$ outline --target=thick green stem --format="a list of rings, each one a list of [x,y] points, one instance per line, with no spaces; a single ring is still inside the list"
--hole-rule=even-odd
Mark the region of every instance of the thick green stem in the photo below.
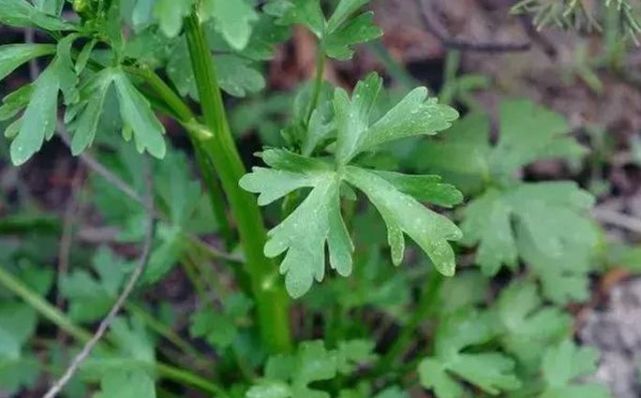
[[[224,199],[224,194],[210,162],[200,146],[192,138],[192,144],[195,149],[196,157],[199,168],[207,189],[210,194],[210,198],[214,215],[219,223],[220,233],[224,239],[225,243],[225,247],[228,251],[233,247],[234,237],[228,216],[227,218],[226,205]]]
[[[49,303],[15,277],[0,265],[0,284],[27,303],[46,319],[80,342],[85,343],[93,337],[90,332],[76,325],[68,318],[60,310]],[[186,370],[180,369],[167,364],[157,362],[155,366],[157,372],[161,376],[174,381],[195,387],[203,391],[216,394],[226,397],[228,396],[223,389],[203,378]],[[105,348],[103,344],[99,346]]]
[[[208,129],[213,133],[213,137],[196,142],[214,166],[220,179],[238,229],[247,262],[246,269],[257,308],[259,327],[263,341],[268,349],[274,352],[286,352],[292,350],[292,342],[289,321],[289,302],[274,264],[264,256],[263,249],[266,239],[266,232],[261,213],[253,196],[239,187],[239,180],[246,172],[230,131],[211,53],[198,17],[195,12],[186,19],[185,25],[187,41],[193,69],[199,93],[204,120]]]

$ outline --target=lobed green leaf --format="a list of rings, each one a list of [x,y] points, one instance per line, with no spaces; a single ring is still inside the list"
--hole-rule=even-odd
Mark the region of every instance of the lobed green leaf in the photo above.
[[[15,27],[39,27],[46,30],[55,31],[66,31],[75,29],[74,25],[60,19],[55,15],[52,15],[46,12],[51,10],[37,8],[25,0],[0,0],[0,23]]]
[[[55,53],[57,47],[47,44],[32,44],[27,43],[23,44],[10,44],[0,46],[0,81],[20,66],[29,61],[35,58]]]

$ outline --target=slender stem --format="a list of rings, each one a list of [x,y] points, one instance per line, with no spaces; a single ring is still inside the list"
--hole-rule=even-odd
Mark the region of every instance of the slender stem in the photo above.
[[[56,325],[63,330],[69,335],[82,342],[88,341],[93,336],[89,332],[77,326],[72,322],[57,308],[50,304],[15,277],[4,268],[0,266],[0,284],[4,285],[7,289],[23,300],[32,307],[44,317]]]
[[[253,196],[239,187],[238,182],[246,172],[230,131],[210,49],[196,11],[186,19],[185,27],[189,51],[200,98],[205,124],[214,135],[211,139],[197,141],[195,144],[200,146],[211,162],[220,178],[238,228],[242,246],[247,260],[246,271],[251,282],[251,288],[256,304],[261,335],[266,347],[273,352],[286,352],[292,350],[292,342],[289,321],[289,302],[274,264],[264,256],[263,249],[266,239],[266,232],[261,213]]]
[[[198,274],[196,266],[188,255],[184,255],[181,261],[184,270],[188,278],[195,289],[197,297],[204,303],[208,301],[207,297],[207,293],[204,281],[202,281]]]
[[[125,306],[126,310],[142,320],[150,329],[166,339],[183,352],[190,356],[203,362],[207,359],[191,344],[165,324],[152,316],[144,309],[132,303],[126,303]]]
[[[23,300],[31,306],[46,319],[80,342],[85,343],[92,338],[92,334],[88,331],[76,325],[68,318],[60,310],[49,303],[15,277],[0,265],[0,285],[4,286],[11,292]],[[187,370],[179,369],[167,364],[157,362],[155,367],[159,375],[171,380],[195,387],[203,391],[211,393],[218,394],[223,397],[229,397],[222,388],[197,375],[194,374]],[[106,343],[100,343],[103,348]]]
[[[126,72],[140,78],[156,92],[181,123],[188,123],[196,120],[196,116],[189,107],[182,99],[179,95],[174,92],[154,71],[148,68],[142,67],[126,66],[124,68]]]
[[[192,247],[187,256],[194,267],[194,271],[204,281],[209,292],[214,293],[221,302],[224,302],[227,295],[227,290],[223,285],[220,280],[215,274],[214,270],[210,263],[207,259],[208,255],[202,252],[196,247]],[[205,299],[203,303],[208,302]]]
[[[226,214],[225,203],[219,181],[208,165],[208,159],[196,143],[201,139],[203,132],[199,131],[199,126],[196,116],[189,107],[176,92],[163,81],[153,70],[143,67],[138,67],[128,66],[124,69],[129,73],[142,79],[160,98],[171,112],[185,128],[189,134],[189,137],[195,149],[196,158],[204,181],[210,193],[210,198],[213,211],[216,218],[218,220],[221,234],[224,238],[228,249],[233,239],[232,229]],[[211,132],[204,132],[206,134]]]
[[[313,90],[308,110],[306,115],[305,124],[308,125],[312,115],[317,106],[319,101],[324,79],[325,66],[326,62],[324,50],[322,43],[317,47],[316,62],[316,72],[314,83]]]
[[[380,39],[376,40],[366,44],[367,48],[369,48],[383,65],[387,71],[398,84],[405,90],[409,91],[420,84],[417,80],[412,77],[407,71],[404,66],[400,65],[385,46]]]
[[[199,389],[205,392],[216,394],[221,397],[226,398],[231,397],[225,390],[203,378],[186,370],[167,365],[159,362],[156,366],[158,373],[168,379],[179,381]]]
[[[209,259],[216,260],[223,260],[226,262],[233,263],[242,264],[246,261],[242,256],[226,253],[221,251],[206,243],[197,237],[188,234],[184,234],[184,237],[187,243],[191,245],[194,250],[198,250],[198,252],[206,255]]]
[[[202,305],[212,305],[208,303],[214,299],[220,302],[223,306],[228,296],[228,291],[214,274],[207,261],[203,261],[198,254],[204,255],[197,250],[189,251],[189,262],[195,267],[194,272],[199,272],[202,279],[206,281],[210,292],[216,294],[211,300],[205,296],[201,297]],[[247,382],[252,383],[256,376],[249,362],[243,356],[235,343],[229,348],[240,372]]]

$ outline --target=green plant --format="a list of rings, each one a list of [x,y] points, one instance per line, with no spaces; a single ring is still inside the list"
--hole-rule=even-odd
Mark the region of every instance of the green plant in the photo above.
[[[491,83],[481,76],[457,76],[458,54],[451,54],[441,95],[417,87],[398,99],[385,88],[384,78],[373,72],[358,82],[351,93],[324,80],[328,62],[351,60],[356,46],[382,36],[363,0],[183,0],[0,0],[0,24],[38,31],[37,41],[0,45],[0,78],[5,78],[25,64],[48,65],[28,83],[6,95],[0,108],[7,146],[0,154],[18,166],[42,155],[44,144],[58,136],[91,174],[72,197],[93,212],[87,223],[99,222],[111,228],[99,242],[76,242],[66,256],[55,240],[75,223],[34,210],[31,197],[9,205],[0,227],[0,392],[107,398],[185,396],[191,389],[215,397],[276,397],[405,398],[416,388],[432,390],[438,398],[455,398],[483,394],[525,397],[608,396],[602,386],[575,384],[577,378],[593,371],[594,352],[571,344],[571,319],[563,304],[588,300],[588,274],[599,265],[600,231],[588,214],[594,198],[571,181],[524,182],[521,171],[538,160],[559,159],[577,163],[586,152],[569,133],[568,122],[560,115],[524,99],[501,104],[498,141],[491,141],[489,117],[469,92]],[[288,37],[293,26],[306,29],[317,41],[315,76],[298,90],[265,100],[244,97],[266,88],[261,66]],[[232,127],[259,130],[266,146],[253,161],[265,164],[246,171]],[[176,122],[192,146],[180,149],[169,120]],[[459,112],[436,99],[467,105],[473,112],[459,120]],[[489,283],[505,266],[515,275],[509,283]],[[458,266],[468,258],[482,270]],[[59,258],[59,275],[46,265]],[[564,366],[577,360],[585,367]],[[45,389],[42,381],[56,381]]]

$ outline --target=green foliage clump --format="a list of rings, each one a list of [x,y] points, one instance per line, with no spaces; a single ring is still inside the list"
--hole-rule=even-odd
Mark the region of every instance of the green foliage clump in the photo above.
[[[490,121],[486,115],[472,114],[463,119],[438,140],[423,144],[414,154],[419,170],[437,173],[475,196],[462,211],[463,244],[472,247],[477,246],[476,262],[487,276],[495,275],[504,265],[516,271],[519,259],[525,261],[541,279],[546,297],[560,303],[565,303],[572,300],[585,300],[588,296],[588,275],[594,263],[600,239],[600,232],[588,213],[594,202],[593,197],[573,182],[522,182],[519,177],[519,170],[537,160],[564,159],[575,163],[586,151],[568,134],[569,128],[564,118],[555,113],[524,100],[514,100],[501,103],[499,113],[499,138],[495,145],[490,144]]]

